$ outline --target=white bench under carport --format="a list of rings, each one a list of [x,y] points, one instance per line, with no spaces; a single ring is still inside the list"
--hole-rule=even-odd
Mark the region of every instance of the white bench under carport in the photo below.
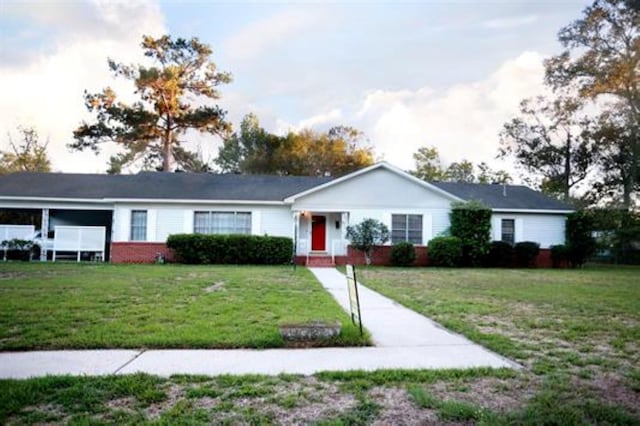
[[[12,225],[2,224],[0,227],[0,248],[4,251],[3,259],[6,260],[7,258],[7,251],[8,247],[2,242],[9,241],[14,239],[25,240],[29,240],[34,237],[35,231],[35,227],[32,225]]]
[[[76,258],[78,262],[81,260],[81,252],[88,252],[96,254],[96,260],[104,261],[104,257],[106,238],[106,228],[98,226],[55,226],[53,250],[52,260],[55,262],[60,253],[67,253],[72,252],[76,253]]]

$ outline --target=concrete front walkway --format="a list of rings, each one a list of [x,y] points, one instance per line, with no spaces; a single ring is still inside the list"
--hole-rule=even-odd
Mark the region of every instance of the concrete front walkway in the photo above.
[[[473,343],[461,336],[448,331],[430,320],[363,286],[359,286],[362,322],[372,335],[375,347],[355,348],[283,349],[251,350],[114,350],[43,351],[0,353],[0,378],[23,378],[56,374],[89,375],[123,374],[141,372],[163,376],[175,374],[200,374],[207,375],[230,374],[311,374],[323,371],[371,370],[382,369],[435,369],[442,368],[503,367],[520,368],[517,364]],[[348,297],[345,276],[332,268],[311,268],[312,273],[348,312]]]

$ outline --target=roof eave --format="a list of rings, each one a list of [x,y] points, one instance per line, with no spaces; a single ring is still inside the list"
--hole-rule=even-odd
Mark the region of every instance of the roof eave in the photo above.
[[[491,211],[499,213],[529,213],[552,214],[569,214],[575,212],[575,210],[567,209],[532,209],[510,208],[492,208]]]

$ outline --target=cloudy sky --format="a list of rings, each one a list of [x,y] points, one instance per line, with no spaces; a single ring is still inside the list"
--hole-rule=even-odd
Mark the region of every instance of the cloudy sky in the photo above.
[[[140,62],[141,56],[139,45],[142,34],[196,37],[211,45],[218,68],[233,73],[234,81],[223,88],[220,103],[236,128],[246,113],[255,112],[267,130],[278,133],[309,126],[322,131],[340,123],[363,130],[373,145],[377,156],[407,170],[413,167],[412,153],[423,145],[436,145],[446,163],[466,158],[475,162],[486,161],[497,167],[511,167],[495,159],[501,125],[515,113],[520,99],[542,93],[543,59],[561,50],[555,36],[560,28],[578,17],[588,2],[571,0],[433,1],[268,2],[164,1],[34,1],[0,0],[0,149],[7,149],[9,131],[16,137],[15,126],[35,125],[43,139],[48,139],[55,170],[69,172],[103,172],[113,147],[105,149],[101,155],[69,152],[65,145],[71,141],[73,129],[88,116],[83,103],[83,91],[96,92],[109,85],[126,98],[132,90],[126,82],[113,80],[107,68],[107,57],[123,62]],[[219,140],[207,139],[194,141],[207,158],[215,157]]]

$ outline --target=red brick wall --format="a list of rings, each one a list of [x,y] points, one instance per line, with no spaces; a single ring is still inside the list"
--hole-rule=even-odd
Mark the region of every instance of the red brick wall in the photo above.
[[[335,261],[336,265],[344,265],[346,264],[361,265],[366,265],[364,254],[348,245],[347,256],[336,256]],[[391,265],[390,258],[391,246],[378,246],[374,248],[372,264],[380,266],[387,266]],[[542,268],[551,268],[552,264],[550,254],[550,249],[541,249],[534,266]],[[428,249],[426,246],[416,246],[416,266],[429,266]],[[306,256],[296,256],[296,264],[304,265],[306,260]]]
[[[167,248],[165,243],[149,242],[111,242],[111,263],[154,263],[157,254],[160,253],[164,256],[167,261],[175,261],[175,256],[172,249]]]
[[[164,255],[167,261],[176,261],[175,255],[171,249],[167,248],[165,243],[143,242],[111,242],[111,263],[154,263],[156,255],[160,253]],[[363,253],[348,246],[347,256],[335,256],[335,264],[340,265],[350,264],[359,265],[365,265],[365,258]],[[378,246],[374,248],[372,265],[390,266],[390,256],[391,246]],[[546,268],[552,268],[551,258],[549,249],[540,249],[540,252],[536,260],[535,267]],[[416,260],[415,265],[420,266],[429,266],[428,253],[428,248],[425,246],[416,246]],[[296,256],[295,261],[297,265],[304,265],[306,260],[306,256]]]

